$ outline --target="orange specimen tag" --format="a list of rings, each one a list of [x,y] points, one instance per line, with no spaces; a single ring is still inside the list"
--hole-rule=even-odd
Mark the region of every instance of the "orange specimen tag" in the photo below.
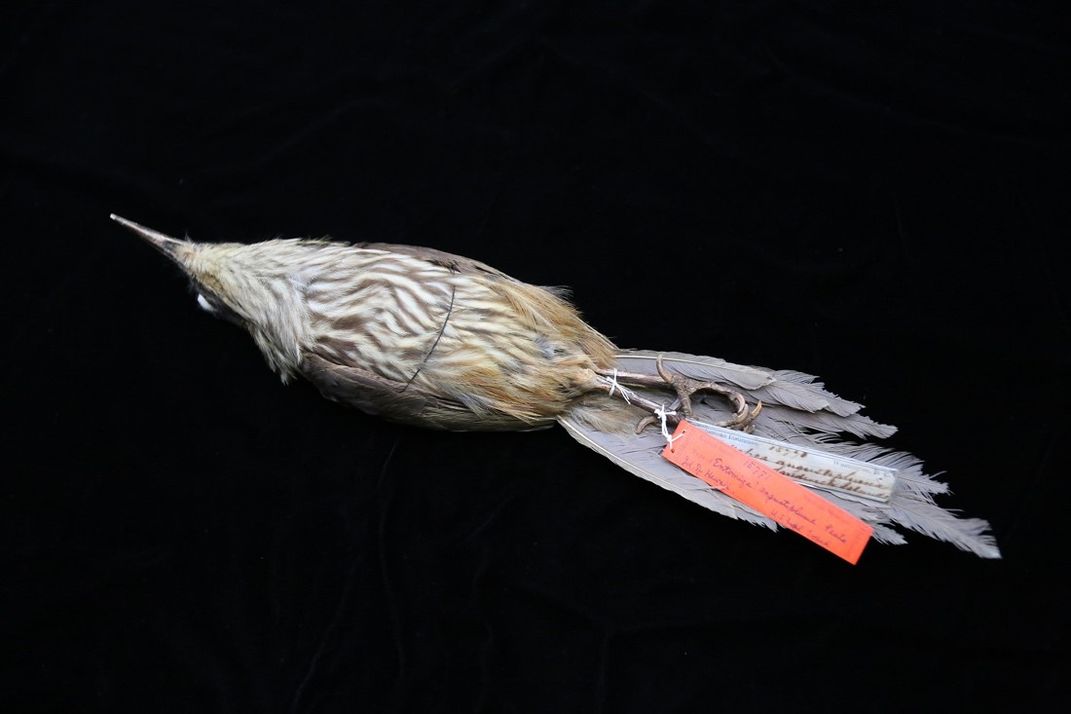
[[[854,516],[756,459],[710,435],[686,420],[682,420],[662,453],[664,458],[733,498],[764,514],[779,524],[798,533],[853,564],[857,562],[872,533],[872,528]]]

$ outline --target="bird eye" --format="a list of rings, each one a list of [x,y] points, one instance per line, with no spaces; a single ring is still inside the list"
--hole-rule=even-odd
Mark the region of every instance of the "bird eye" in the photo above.
[[[197,302],[200,307],[204,310],[210,313],[216,312],[216,308],[199,292],[197,295]]]

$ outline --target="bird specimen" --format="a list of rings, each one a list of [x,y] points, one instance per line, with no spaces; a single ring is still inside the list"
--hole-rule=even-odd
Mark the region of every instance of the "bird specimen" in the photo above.
[[[325,240],[279,239],[249,244],[182,241],[112,214],[178,266],[190,280],[202,309],[245,328],[284,384],[297,375],[310,381],[325,397],[395,422],[448,430],[527,430],[561,424],[572,437],[625,469],[717,513],[776,529],[774,520],[661,458],[672,426],[683,420],[732,443],[735,435],[751,444],[855,465],[849,473],[873,472],[851,483],[836,480],[828,469],[788,468],[786,472],[835,505],[871,526],[875,541],[904,544],[899,525],[987,558],[1001,557],[985,520],[960,518],[935,502],[948,487],[925,474],[917,457],[866,441],[890,436],[896,430],[860,414],[861,405],[829,393],[815,377],[798,372],[739,365],[715,358],[677,353],[621,349],[584,321],[560,290],[526,284],[480,262],[428,248],[380,243],[344,243]]]

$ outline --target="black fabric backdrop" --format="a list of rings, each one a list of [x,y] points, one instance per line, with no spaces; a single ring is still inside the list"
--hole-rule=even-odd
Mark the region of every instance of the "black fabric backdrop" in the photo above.
[[[1067,495],[1061,448],[1067,437],[1068,302],[1058,245],[1068,237],[1068,23],[1013,3],[701,3],[231,3],[210,10],[185,3],[39,3],[0,10],[0,191],[5,259],[4,474],[0,483],[0,709],[6,712],[271,712],[430,711],[601,712],[1018,710],[1046,708],[1067,684]],[[991,521],[1006,560],[991,563],[918,536],[906,547],[870,546],[854,568],[790,533],[771,533],[713,515],[618,469],[556,430],[518,434],[446,434],[393,426],[323,401],[306,383],[283,389],[243,332],[201,313],[178,272],[107,218],[113,211],[165,231],[209,241],[316,236],[422,244],[480,259],[532,283],[570,285],[587,319],[623,346],[686,351],[820,374],[835,393],[867,403],[870,416],[902,427],[891,444],[915,451],[954,486],[945,504]]]

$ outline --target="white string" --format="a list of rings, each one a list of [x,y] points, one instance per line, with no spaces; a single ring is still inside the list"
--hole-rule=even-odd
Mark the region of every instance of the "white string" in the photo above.
[[[654,410],[654,414],[659,418],[661,432],[663,437],[668,445],[672,445],[677,439],[681,438],[682,434],[675,436],[671,435],[668,428],[668,417],[677,415],[676,410],[667,410],[666,405],[661,405]],[[608,384],[608,396],[612,397],[615,392],[620,392],[621,396],[627,403],[631,405],[632,390],[620,384],[618,380],[618,369],[614,368],[611,376],[608,377],[604,375],[602,377]]]
[[[618,383],[618,371],[616,367],[613,370],[612,376],[608,378],[604,377],[604,379],[609,379],[609,389],[608,396],[611,397],[614,395],[615,391],[619,391],[623,399],[629,404],[631,404],[631,390]]]
[[[684,434],[671,436],[668,429],[667,416],[676,416],[676,411],[667,411],[664,404],[655,409],[655,415],[659,417],[660,421],[661,432],[668,445],[671,445]]]

